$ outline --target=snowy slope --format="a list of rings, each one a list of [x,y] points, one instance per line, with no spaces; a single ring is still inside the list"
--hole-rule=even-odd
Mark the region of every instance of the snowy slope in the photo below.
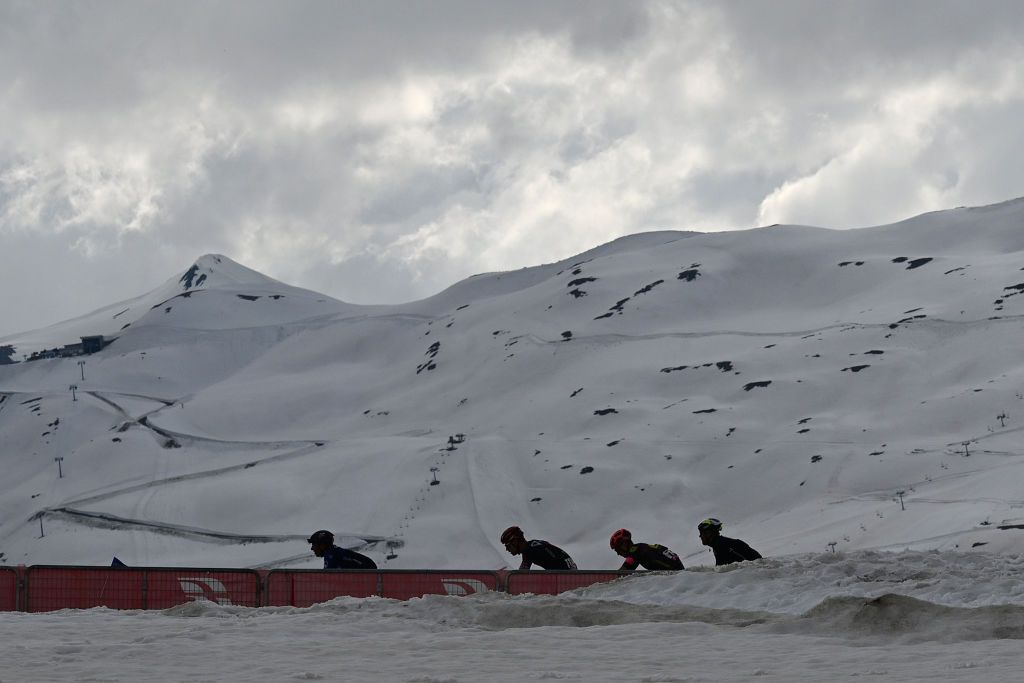
[[[209,254],[200,258],[190,267],[147,294],[111,305],[77,318],[28,333],[0,338],[0,346],[14,345],[13,360],[20,360],[34,352],[77,342],[81,336],[102,335],[108,338],[120,337],[132,325],[214,330],[287,323],[346,310],[345,304],[327,296],[281,283],[232,261],[221,255]],[[254,306],[240,306],[238,300],[254,303]]]
[[[556,264],[473,277],[427,300],[389,307],[358,307],[274,282],[218,256],[199,259],[209,273],[201,294],[179,291],[192,268],[131,306],[132,322],[107,349],[87,359],[84,382],[74,358],[0,366],[0,433],[4,476],[0,488],[0,561],[106,563],[114,553],[129,563],[315,567],[302,538],[316,528],[329,527],[389,567],[500,567],[511,562],[496,538],[512,522],[567,549],[583,568],[616,566],[606,541],[612,530],[627,525],[638,539],[666,543],[690,566],[710,563],[694,532],[696,521],[713,514],[767,556],[838,548],[1021,551],[1024,497],[1019,491],[1024,372],[1019,359],[1024,285],[1024,200],[1004,204],[929,214],[889,226],[843,231],[789,225],[715,234],[660,232],[630,236]],[[76,321],[0,341],[25,349],[86,328]],[[385,562],[385,538],[397,546],[397,557]],[[453,434],[466,436],[452,451],[445,448]],[[56,455],[63,455],[64,478],[57,478]]]
[[[617,682],[763,681],[781,683],[851,680],[892,681],[1020,681],[1024,671],[1019,650],[1024,631],[1024,583],[1021,556],[975,554],[855,552],[767,559],[761,562],[669,574],[641,575],[556,596],[514,596],[490,592],[463,597],[433,596],[410,600],[340,598],[305,609],[286,607],[249,608],[199,601],[160,611],[68,610],[37,614],[0,613],[0,657],[4,662],[5,680],[28,681],[192,681],[378,680],[412,682],[559,680]]]

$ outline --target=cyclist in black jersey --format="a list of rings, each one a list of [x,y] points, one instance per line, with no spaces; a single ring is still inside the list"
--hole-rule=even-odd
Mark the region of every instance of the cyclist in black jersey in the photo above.
[[[684,569],[683,563],[674,552],[659,544],[650,544],[634,542],[628,529],[620,529],[612,534],[610,541],[610,547],[619,555],[625,559],[619,571],[632,571],[642,567],[648,570],[680,570]]]
[[[361,569],[365,570],[378,568],[372,559],[360,553],[334,545],[334,536],[329,530],[319,530],[313,534],[307,540],[311,545],[312,550],[317,557],[323,558],[325,569]]]
[[[543,540],[527,540],[521,529],[517,526],[512,526],[505,530],[499,540],[512,555],[522,555],[523,558],[519,570],[529,570],[533,564],[548,570],[576,570],[577,568],[571,557],[563,550]]]
[[[699,534],[702,544],[711,548],[714,554],[717,567],[743,561],[762,559],[762,555],[741,540],[721,536],[722,522],[714,518],[709,518],[702,521],[698,526]]]

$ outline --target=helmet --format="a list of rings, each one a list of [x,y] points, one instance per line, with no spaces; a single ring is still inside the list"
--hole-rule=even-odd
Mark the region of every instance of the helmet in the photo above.
[[[324,543],[333,544],[334,540],[334,536],[329,530],[318,530],[307,539],[307,542],[311,544],[319,544]]]
[[[721,531],[723,525],[721,521],[715,518],[707,518],[698,524],[698,531],[704,531],[709,530],[717,532]]]
[[[613,533],[610,539],[610,547],[614,550],[618,545],[624,541],[628,543],[631,542],[631,532],[626,529],[619,529]]]
[[[511,526],[504,531],[501,535],[500,540],[502,544],[506,544],[515,539],[524,539],[525,537],[523,531],[517,526]]]

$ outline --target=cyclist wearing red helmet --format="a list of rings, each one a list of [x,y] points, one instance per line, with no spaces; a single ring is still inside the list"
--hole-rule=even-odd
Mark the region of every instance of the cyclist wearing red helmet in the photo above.
[[[631,537],[631,532],[626,529],[620,529],[612,534],[610,541],[610,547],[619,555],[625,559],[619,571],[632,571],[641,566],[648,570],[680,570],[684,569],[683,563],[674,552],[659,544],[650,544],[634,542]]]
[[[535,564],[546,570],[577,570],[576,565],[569,555],[563,550],[543,540],[527,540],[522,530],[517,526],[511,526],[501,534],[500,541],[512,555],[522,555],[523,558],[519,570],[528,570]]]

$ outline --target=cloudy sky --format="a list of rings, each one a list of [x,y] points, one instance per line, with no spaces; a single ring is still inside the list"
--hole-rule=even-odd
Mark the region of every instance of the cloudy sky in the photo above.
[[[273,277],[356,303],[400,302],[428,296],[471,274],[554,261],[625,234],[656,229],[730,230],[782,222],[846,228],[888,223],[925,211],[1001,201],[1024,193],[1024,2],[930,0],[719,2],[528,1],[194,2],[0,0],[0,336],[47,325],[150,290],[209,252],[221,253]]]

